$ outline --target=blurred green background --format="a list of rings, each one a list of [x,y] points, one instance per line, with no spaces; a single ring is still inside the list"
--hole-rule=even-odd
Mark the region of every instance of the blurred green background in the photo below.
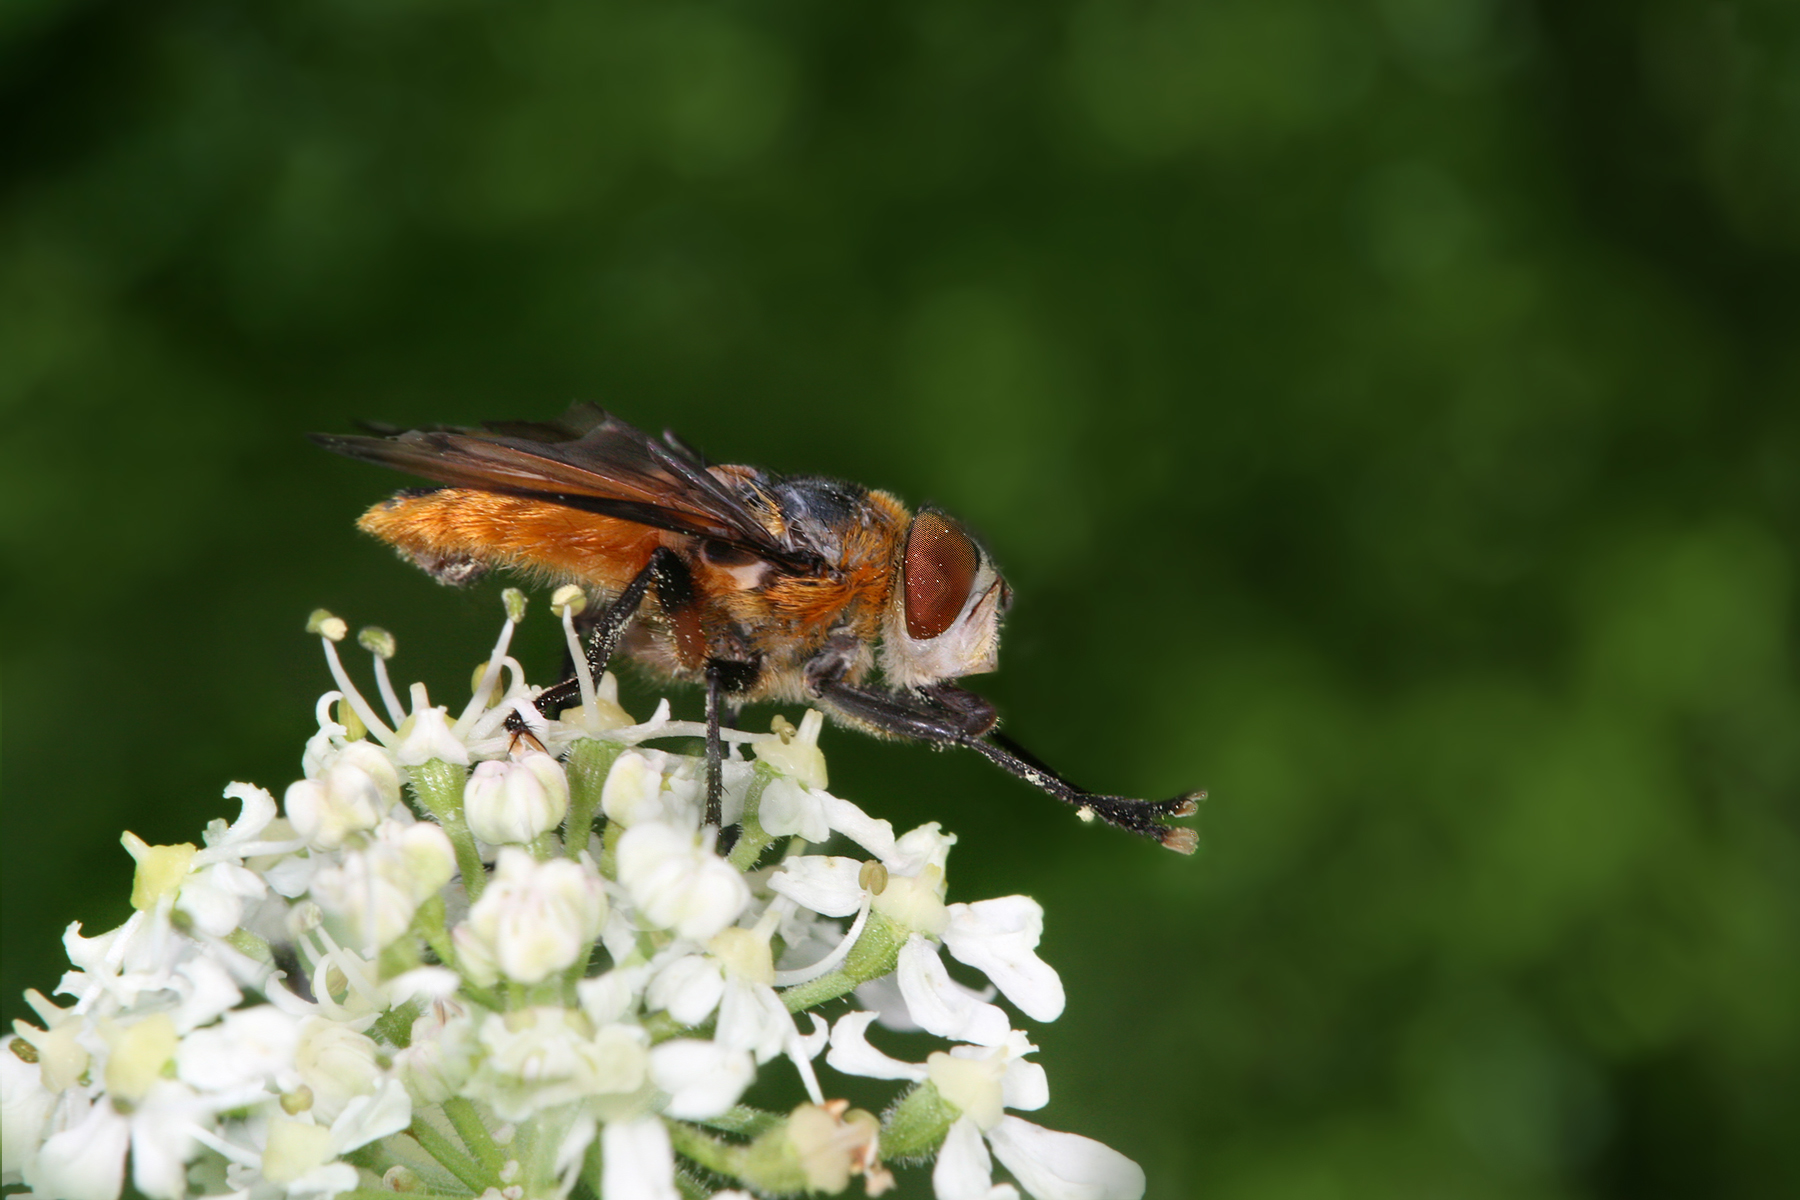
[[[828,733],[834,790],[903,826],[936,818],[959,832],[951,899],[1028,891],[1049,910],[1044,950],[1071,990],[1067,1016],[1035,1031],[1053,1088],[1042,1123],[1099,1137],[1145,1165],[1155,1198],[1792,1196],[1800,1192],[1800,710],[1793,639],[1800,474],[1800,9],[1787,1],[1528,4],[1505,0],[757,3],[422,0],[8,0],[0,10],[0,560],[4,576],[4,1013],[59,977],[61,927],[121,920],[130,871],[117,834],[193,839],[233,778],[286,786],[328,676],[301,623],[316,604],[397,633],[399,675],[455,697],[498,624],[497,588],[441,590],[350,526],[403,479],[319,453],[300,436],[364,417],[401,423],[551,416],[577,398],[680,432],[717,460],[837,475],[944,505],[984,533],[1019,595],[992,695],[1018,737],[1090,785],[1153,797],[1209,786],[1195,861],[1095,828],[973,759]],[[526,661],[543,679],[558,661],[540,597]]]

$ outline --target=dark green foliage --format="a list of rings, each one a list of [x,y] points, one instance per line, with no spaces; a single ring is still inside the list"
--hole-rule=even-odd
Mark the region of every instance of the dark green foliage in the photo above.
[[[716,459],[840,475],[947,507],[985,534],[1019,594],[993,695],[1019,738],[1089,785],[1155,796],[1210,786],[1197,861],[1093,828],[974,760],[828,733],[834,789],[903,827],[933,818],[960,832],[951,899],[1029,891],[1049,910],[1045,953],[1070,986],[1069,1014],[1037,1032],[1054,1094],[1042,1123],[1095,1135],[1143,1162],[1159,1198],[1793,1196],[1800,1054],[1800,712],[1792,638],[1800,465],[1800,10],[1786,2],[1533,5],[1492,0],[616,4],[458,0],[14,0],[0,11],[0,528],[4,542],[4,1011],[59,978],[59,929],[122,920],[130,872],[116,834],[194,841],[232,778],[285,787],[328,676],[301,624],[317,604],[397,634],[396,672],[454,703],[500,621],[497,586],[446,592],[351,530],[356,513],[405,481],[316,451],[300,435],[365,417],[399,423],[551,415],[579,397],[681,432]],[[560,659],[541,597],[525,628],[525,660],[544,683]]]

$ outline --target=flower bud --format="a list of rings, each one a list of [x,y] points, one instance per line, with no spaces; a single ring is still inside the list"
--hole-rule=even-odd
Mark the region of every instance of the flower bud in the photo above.
[[[322,870],[314,877],[312,892],[322,907],[347,920],[358,943],[377,948],[388,945],[408,930],[420,904],[448,883],[454,872],[454,851],[447,835],[436,823],[388,821],[379,828],[376,836],[363,850],[347,854],[340,865]]]
[[[302,1023],[300,1041],[295,1051],[294,1065],[304,1084],[311,1089],[314,1099],[312,1114],[324,1125],[334,1121],[352,1098],[374,1092],[382,1076],[377,1061],[377,1045],[371,1039],[341,1023],[318,1017],[307,1017]]]
[[[464,811],[469,827],[478,839],[491,844],[523,844],[558,826],[568,809],[569,789],[562,767],[546,753],[528,753],[516,762],[484,761],[475,767],[464,788]]]
[[[485,1051],[473,1087],[505,1121],[522,1120],[541,1110],[592,1095],[635,1093],[646,1081],[649,1059],[642,1029],[613,1024],[595,1031],[580,1012],[556,1007],[540,1007],[514,1011],[483,1021],[478,1038]]]
[[[626,830],[618,844],[618,878],[640,910],[641,917],[656,927],[672,930],[685,937],[703,941],[734,923],[751,900],[749,889],[741,874],[713,852],[702,836],[655,821],[641,823]]]
[[[439,1007],[414,1020],[409,1046],[394,1055],[394,1070],[416,1104],[423,1105],[439,1104],[459,1093],[474,1071],[479,1050],[474,1024],[457,1004],[454,1015]]]
[[[415,684],[413,690],[414,710],[396,731],[398,738],[394,751],[396,760],[403,765],[416,766],[435,760],[466,766],[470,761],[467,747],[456,738],[450,726],[446,707],[426,707],[423,686]]]
[[[297,833],[316,849],[336,849],[352,834],[376,827],[400,799],[400,774],[385,753],[365,740],[351,743],[329,761],[317,778],[298,781],[288,788],[283,801],[287,816]]]
[[[590,863],[561,859],[538,863],[526,852],[509,846],[501,851],[494,877],[453,936],[470,975],[479,983],[490,984],[501,976],[517,982],[534,983],[570,966],[585,956],[603,926],[607,905],[600,878]]]

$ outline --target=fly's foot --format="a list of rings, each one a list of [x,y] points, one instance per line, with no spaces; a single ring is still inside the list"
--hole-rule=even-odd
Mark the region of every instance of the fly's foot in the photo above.
[[[1073,798],[1079,816],[1085,821],[1100,819],[1111,825],[1153,839],[1166,848],[1185,855],[1192,855],[1198,847],[1198,835],[1193,829],[1173,828],[1163,823],[1167,819],[1192,816],[1197,812],[1198,802],[1205,797],[1205,792],[1193,792],[1155,803],[1123,797],[1086,794]]]

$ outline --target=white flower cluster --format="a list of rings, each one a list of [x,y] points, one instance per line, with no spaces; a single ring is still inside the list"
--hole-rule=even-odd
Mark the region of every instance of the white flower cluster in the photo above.
[[[508,622],[466,708],[454,718],[414,684],[403,706],[386,673],[394,639],[369,629],[382,713],[352,685],[335,651],[344,623],[315,615],[335,680],[280,815],[270,793],[242,783],[225,789],[242,814],[207,827],[203,845],[152,846],[124,835],[137,864],[130,920],[97,938],[67,931],[66,1008],[29,992],[42,1027],[19,1021],[0,1056],[4,1183],[59,1200],[116,1200],[126,1184],[156,1200],[194,1195],[260,1200],[377,1196],[666,1200],[687,1196],[840,1192],[859,1176],[871,1196],[893,1183],[885,1162],[930,1162],[938,1200],[1130,1198],[1143,1194],[1143,1172],[1105,1145],[1009,1116],[1048,1102],[1046,1075],[992,989],[1033,1020],[1054,1020],[1064,1007],[1060,979],[1036,954],[1043,912],[1025,896],[947,904],[944,868],[954,838],[930,824],[903,835],[827,791],[817,712],[765,735],[727,731],[725,818],[743,831],[725,855],[703,825],[704,760],[645,747],[652,740],[701,732],[659,710],[642,724],[622,712],[611,677],[583,680],[583,705],[545,722],[508,646],[524,597],[507,593]],[[830,1097],[817,1066],[905,1085],[882,1119]],[[809,1099],[787,1112],[757,1111],[738,1102],[761,1068],[783,1059]],[[887,1056],[867,1038],[875,1023],[937,1034],[953,1043],[918,1064]],[[941,952],[985,974],[994,988],[979,993],[951,979]],[[865,1006],[828,1023],[809,1009],[852,994]],[[1017,1183],[994,1183],[991,1151]],[[844,855],[807,853],[832,841]]]

